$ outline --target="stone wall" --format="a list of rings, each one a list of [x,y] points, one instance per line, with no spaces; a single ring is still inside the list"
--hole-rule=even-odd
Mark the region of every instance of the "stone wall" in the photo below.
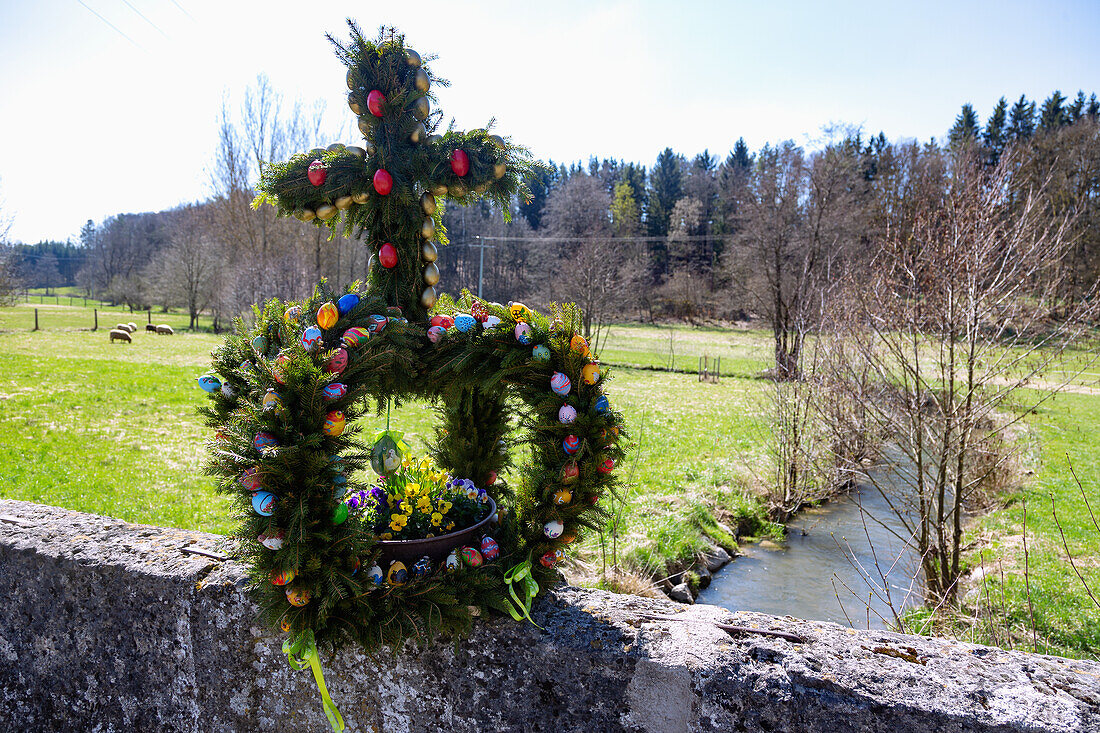
[[[372,659],[352,650],[323,660],[328,685],[351,731],[637,731],[669,733],[684,731],[1100,731],[1100,665],[891,633],[857,631],[833,625],[561,587],[538,603],[534,617],[543,628],[498,619],[480,623],[467,641]],[[280,650],[281,640],[255,625],[240,566],[195,553],[217,549],[215,535],[144,526],[22,502],[0,502],[0,729],[27,731],[323,731],[328,729],[309,672],[292,672]],[[747,633],[735,627],[777,631],[784,636]]]

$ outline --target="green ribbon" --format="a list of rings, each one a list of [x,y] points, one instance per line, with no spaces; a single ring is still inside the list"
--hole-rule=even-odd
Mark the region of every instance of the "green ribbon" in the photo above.
[[[532,564],[529,558],[508,570],[504,577],[511,599],[505,598],[505,603],[508,611],[515,621],[526,619],[538,628],[542,628],[531,618],[530,613],[532,604],[539,591],[539,586],[531,574]],[[521,593],[516,593],[518,585]]]
[[[306,669],[307,663],[312,669],[313,675],[322,699],[325,713],[332,728],[336,733],[340,733],[345,730],[345,723],[339,711],[327,691],[312,630],[307,629],[292,640],[288,639],[284,641],[282,650],[287,656],[289,665],[296,670]]]

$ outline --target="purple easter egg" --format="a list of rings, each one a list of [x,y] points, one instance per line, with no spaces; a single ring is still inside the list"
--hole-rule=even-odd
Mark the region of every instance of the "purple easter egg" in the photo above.
[[[571,387],[571,382],[568,376],[561,372],[555,372],[551,378],[551,389],[557,394],[561,396],[565,396],[569,394]]]
[[[574,422],[577,417],[577,412],[571,405],[565,404],[559,410],[559,421],[564,424],[568,424]]]
[[[439,325],[435,326],[431,326],[427,331],[428,338],[433,344],[438,342],[446,334],[446,329]]]

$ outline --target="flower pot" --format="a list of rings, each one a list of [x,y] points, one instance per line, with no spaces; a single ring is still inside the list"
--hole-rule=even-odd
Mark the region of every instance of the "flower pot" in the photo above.
[[[496,512],[496,502],[490,497],[488,502],[489,511],[485,518],[470,527],[427,539],[399,540],[381,540],[377,543],[381,551],[382,568],[394,561],[401,561],[409,568],[424,555],[431,559],[433,567],[437,567],[453,549],[468,545],[479,549],[481,535],[487,532],[487,528]]]

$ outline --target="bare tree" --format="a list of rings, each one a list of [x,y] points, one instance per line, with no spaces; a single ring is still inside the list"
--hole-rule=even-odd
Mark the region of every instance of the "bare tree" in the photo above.
[[[192,331],[197,327],[199,315],[211,305],[215,295],[224,260],[221,252],[210,233],[209,210],[194,206],[188,206],[170,213],[168,227],[170,233],[167,247],[149,264],[146,275],[148,281],[153,284],[165,305],[181,305],[187,309],[189,316],[189,327]]]

